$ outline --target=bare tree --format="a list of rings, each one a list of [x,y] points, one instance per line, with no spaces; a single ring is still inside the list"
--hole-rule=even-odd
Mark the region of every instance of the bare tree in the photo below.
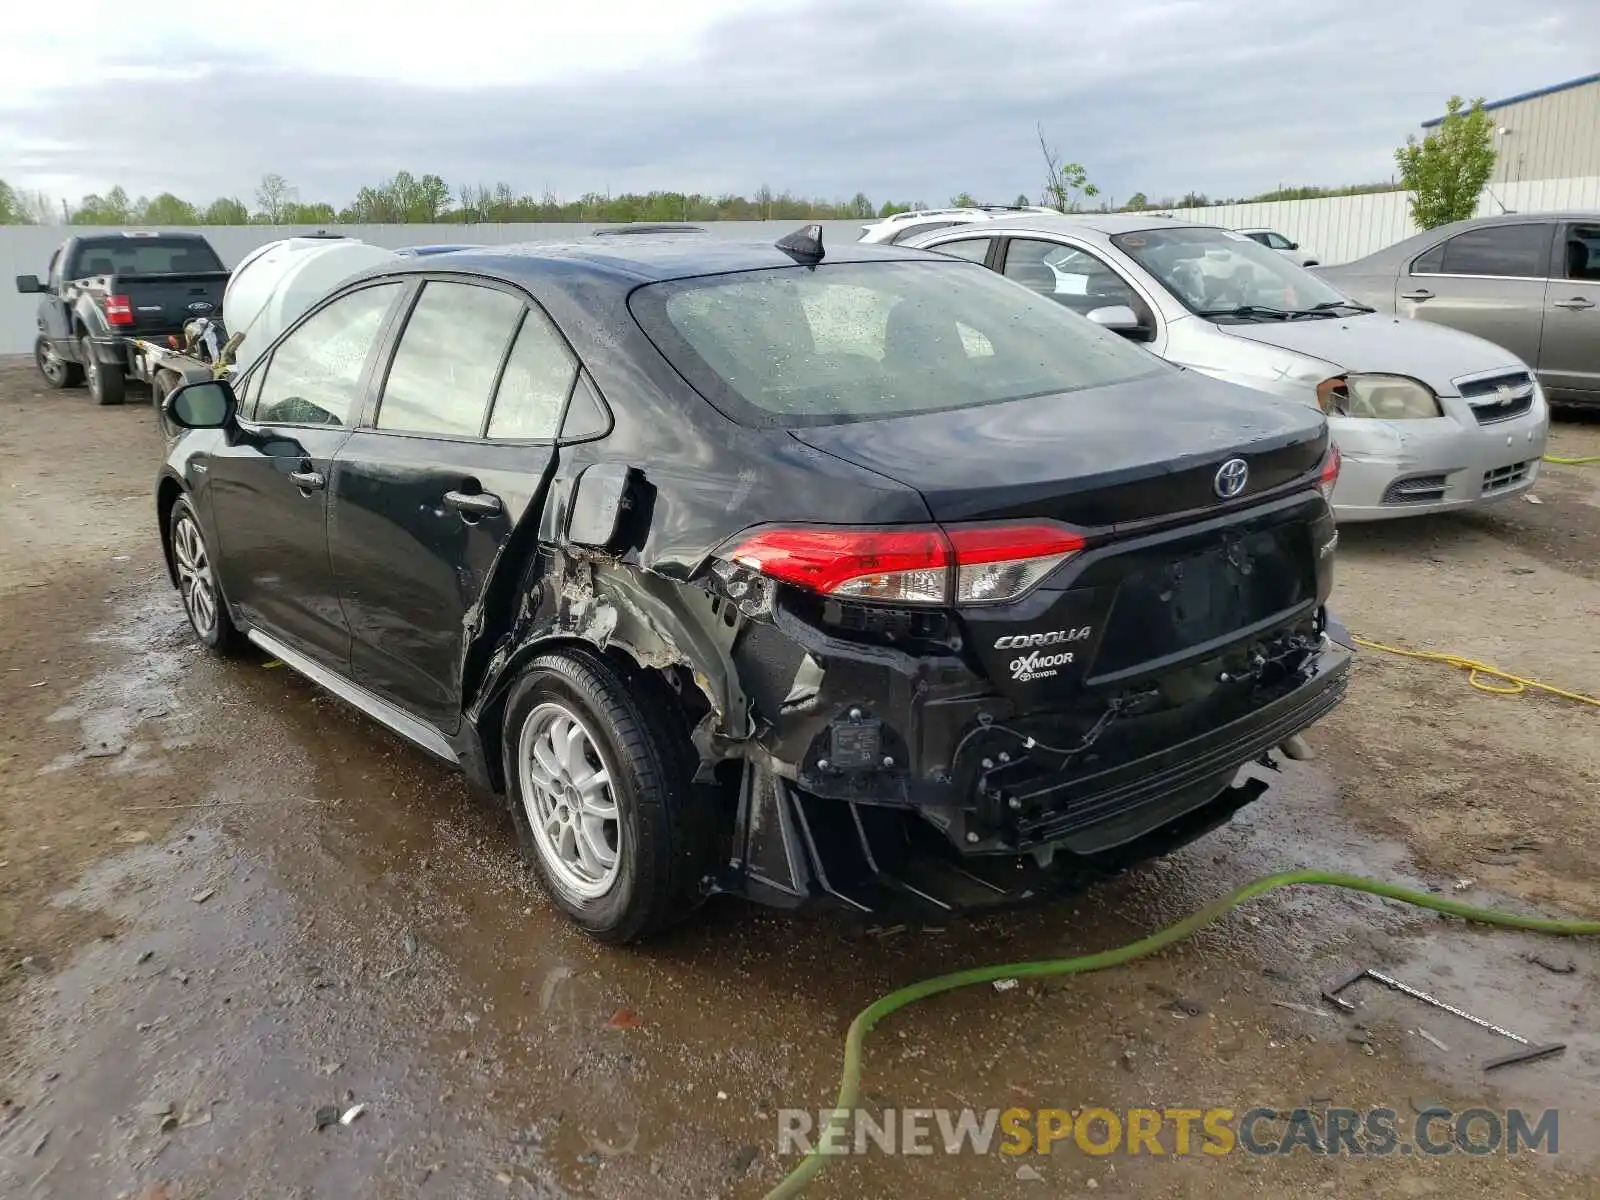
[[[1059,153],[1051,148],[1041,124],[1037,127],[1039,143],[1047,165],[1047,178],[1041,203],[1064,212],[1080,212],[1082,200],[1099,195],[1099,189],[1088,181],[1085,168],[1077,162],[1063,162]]]
[[[298,196],[297,189],[290,185],[282,175],[275,173],[267,173],[262,179],[256,191],[256,198],[265,223],[273,225],[281,224],[286,208],[297,201]]]

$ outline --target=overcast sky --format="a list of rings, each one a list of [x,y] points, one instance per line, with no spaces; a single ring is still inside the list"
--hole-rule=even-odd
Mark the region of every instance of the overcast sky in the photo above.
[[[1201,0],[682,0],[517,4],[509,0],[404,0],[342,5],[336,0],[274,0],[269,5],[166,5],[160,18],[120,0],[74,0],[69,21],[53,6],[15,4],[6,16],[0,90],[0,179],[73,199],[119,182],[134,195],[169,190],[199,202],[230,194],[254,205],[255,183],[269,170],[285,175],[304,199],[347,203],[357,188],[404,170],[440,173],[450,185],[505,180],[521,193],[673,189],[751,194],[761,183],[807,195],[944,202],[961,189],[998,202],[1042,190],[1036,122],[1066,157],[1081,161],[1105,195],[1237,195],[1284,184],[1338,184],[1390,177],[1393,148],[1453,92],[1497,98],[1600,70],[1600,0],[1330,0],[1326,3]]]

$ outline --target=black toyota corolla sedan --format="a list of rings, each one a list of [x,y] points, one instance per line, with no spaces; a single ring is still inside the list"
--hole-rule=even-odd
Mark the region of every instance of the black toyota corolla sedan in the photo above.
[[[1327,613],[1335,533],[1327,502],[1339,463],[1319,413],[1185,372],[975,263],[867,243],[828,251],[814,225],[774,244],[663,236],[468,250],[395,262],[347,282],[299,318],[233,382],[192,382],[164,403],[178,436],[160,475],[156,505],[171,575],[198,638],[220,653],[252,642],[506,801],[526,857],[556,904],[595,937],[620,942],[649,936],[719,891],[790,907],[821,899],[864,912],[968,910],[1040,894],[1082,869],[1162,852],[1216,825],[1267,787],[1247,766],[1302,747],[1297,735],[1338,703],[1348,679],[1349,639]]]

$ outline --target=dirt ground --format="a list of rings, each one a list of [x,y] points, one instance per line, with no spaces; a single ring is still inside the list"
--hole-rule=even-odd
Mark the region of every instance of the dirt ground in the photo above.
[[[599,949],[554,916],[518,868],[509,820],[469,796],[458,777],[262,657],[222,664],[194,650],[160,563],[151,492],[161,443],[148,402],[97,410],[83,391],[46,392],[28,362],[0,359],[0,1195],[91,1200],[100,1197],[761,1197],[795,1160],[777,1153],[777,1109],[828,1105],[850,1016],[885,990],[958,967],[1066,955],[1123,944],[1257,874],[1306,864],[1370,874],[1529,911],[1600,915],[1600,711],[1542,695],[1496,696],[1469,687],[1465,672],[1371,652],[1361,656],[1348,702],[1312,736],[1318,759],[1286,767],[1264,799],[1194,846],[1070,902],[941,929],[867,930],[830,917],[794,921],[727,901],[661,943],[631,951]],[[1427,1106],[1560,1109],[1557,1154],[1090,1156],[1067,1144],[1047,1156],[869,1154],[836,1162],[810,1193],[819,1197],[1236,1196],[1600,1196],[1600,946],[1475,929],[1336,892],[1276,892],[1162,956],[1089,978],[949,994],[887,1020],[867,1048],[867,1101],[895,1107],[1392,1107],[1403,1130]],[[1479,515],[1342,529],[1335,606],[1354,631],[1378,642],[1464,654],[1571,690],[1600,690],[1600,468],[1547,466],[1534,495]],[[1458,1019],[1363,983],[1354,1017],[1318,1005],[1324,983],[1369,964],[1538,1041],[1566,1041],[1565,1055],[1485,1075],[1480,1064],[1507,1045]],[[1552,453],[1600,455],[1600,421],[1559,422]],[[316,1110],[360,1105],[358,1119],[317,1131]]]

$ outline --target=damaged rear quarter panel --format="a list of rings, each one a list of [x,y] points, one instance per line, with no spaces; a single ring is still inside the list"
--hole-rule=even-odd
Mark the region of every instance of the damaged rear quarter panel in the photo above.
[[[485,653],[468,712],[476,725],[503,696],[520,668],[542,650],[564,642],[620,652],[645,669],[683,668],[710,709],[695,738],[703,758],[726,757],[756,733],[750,701],[733,662],[732,647],[745,618],[715,592],[709,570],[713,551],[742,530],[765,523],[902,524],[928,520],[927,508],[915,490],[806,446],[785,431],[742,427],[715,409],[682,379],[638,328],[614,279],[587,284],[576,265],[572,277],[546,292],[530,289],[564,330],[612,414],[612,429],[601,439],[561,447],[539,522],[536,553],[497,566],[516,580],[508,612],[480,631]],[[631,468],[627,503],[613,541],[605,547],[577,546],[567,537],[576,506],[585,502],[578,483],[586,469],[600,463]]]

